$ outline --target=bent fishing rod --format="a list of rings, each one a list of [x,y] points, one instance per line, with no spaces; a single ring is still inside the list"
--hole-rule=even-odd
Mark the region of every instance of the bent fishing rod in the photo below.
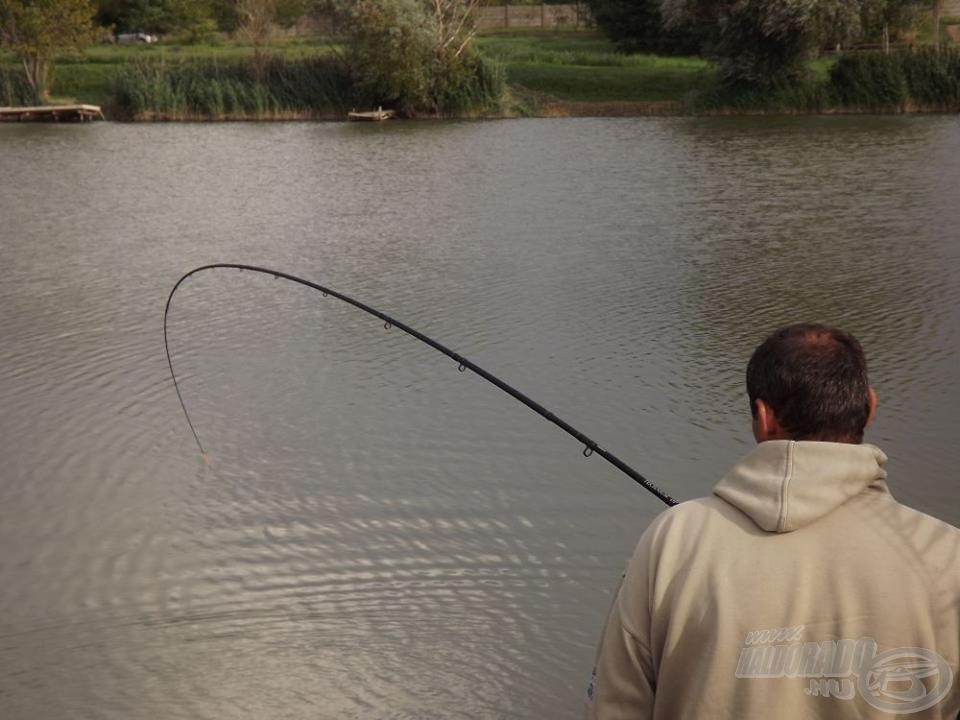
[[[385,329],[396,328],[431,347],[456,362],[459,372],[469,370],[500,389],[573,437],[584,446],[582,454],[588,458],[595,453],[628,476],[667,505],[674,506],[678,502],[616,456],[603,448],[590,438],[529,397],[478,365],[430,337],[383,312],[347,295],[305,279],[284,272],[257,266],[234,263],[214,263],[197,267],[184,274],[176,283],[168,296],[163,316],[164,345],[173,383],[187,422],[203,458],[207,461],[207,455],[187,410],[173,366],[168,337],[168,318],[172,300],[179,287],[191,276],[204,271],[218,269],[232,269],[268,275],[290,281],[320,292],[325,297],[333,297],[383,321]]]

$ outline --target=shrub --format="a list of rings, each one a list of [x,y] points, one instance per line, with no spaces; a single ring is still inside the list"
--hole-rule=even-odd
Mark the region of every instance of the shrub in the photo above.
[[[848,106],[870,108],[886,108],[902,106],[908,98],[907,85],[898,54],[861,53],[841,56],[830,72],[830,81],[841,103]]]
[[[932,48],[927,47],[916,51],[901,54],[903,72],[911,100],[921,105],[942,106],[955,109],[960,102],[960,48],[943,48],[938,52]]]
[[[691,103],[691,109],[697,112],[747,112],[800,113],[818,112],[835,104],[836,99],[828,85],[808,77],[799,81],[778,82],[762,87],[748,83],[731,84],[718,81],[712,86],[696,94]]]
[[[824,42],[836,43],[846,39],[857,25],[857,3],[820,0],[663,0],[661,8],[667,28],[700,27],[703,53],[717,60],[717,72],[722,81],[729,85],[749,85],[759,89],[772,89],[790,82],[805,82],[806,62]]]
[[[848,54],[841,57],[834,66],[830,75],[830,83],[840,102],[845,105],[877,109],[900,109],[909,102],[934,109],[953,110],[960,109],[960,49],[944,48],[939,52],[930,48],[886,54]]]
[[[352,70],[359,97],[367,104],[391,107],[407,117],[422,114],[443,115],[470,109],[480,109],[499,100],[503,91],[502,74],[486,65],[471,46],[472,32],[465,5],[457,0],[439,0],[432,11],[423,0],[354,0],[345,10],[349,32],[348,63]]]
[[[646,52],[681,55],[699,53],[703,41],[702,32],[695,24],[688,24],[678,28],[666,29],[660,9],[661,0],[587,0],[591,14],[597,25],[620,51],[629,53]]]

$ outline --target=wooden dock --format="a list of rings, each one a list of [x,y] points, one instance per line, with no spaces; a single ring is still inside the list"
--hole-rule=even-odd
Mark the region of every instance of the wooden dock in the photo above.
[[[348,119],[355,121],[381,121],[389,119],[393,117],[395,113],[393,110],[384,110],[378,107],[377,111],[361,112],[352,111],[348,113]]]
[[[45,121],[52,122],[65,121],[82,122],[105,119],[100,107],[93,105],[78,104],[76,105],[17,107],[0,107],[0,121],[16,122],[21,121]]]

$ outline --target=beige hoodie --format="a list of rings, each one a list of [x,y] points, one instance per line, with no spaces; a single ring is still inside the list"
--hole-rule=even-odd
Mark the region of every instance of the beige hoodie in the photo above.
[[[715,718],[738,719],[957,718],[960,708],[960,530],[897,503],[887,491],[884,454],[874,446],[813,442],[772,441],[761,443],[719,482],[712,497],[686,502],[661,514],[645,531],[630,562],[605,626],[588,692],[588,716],[599,720]]]

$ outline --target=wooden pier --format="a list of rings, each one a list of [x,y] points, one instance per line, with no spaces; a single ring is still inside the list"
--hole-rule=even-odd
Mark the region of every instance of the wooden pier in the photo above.
[[[0,107],[0,121],[16,122],[21,121],[45,121],[52,122],[65,121],[82,122],[105,119],[99,106],[82,104],[72,105],[24,107]]]
[[[395,113],[393,110],[383,110],[380,106],[376,111],[360,112],[352,111],[348,113],[348,119],[354,121],[381,121],[389,119],[393,117]]]

